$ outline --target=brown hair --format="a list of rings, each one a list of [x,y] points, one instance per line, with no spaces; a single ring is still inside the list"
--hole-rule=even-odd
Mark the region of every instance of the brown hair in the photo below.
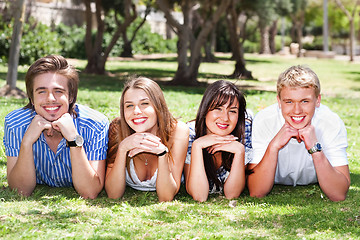
[[[68,112],[76,115],[74,110],[74,106],[77,98],[79,79],[77,71],[74,67],[67,62],[65,58],[59,55],[48,55],[37,60],[30,66],[27,72],[25,77],[26,89],[29,100],[29,103],[24,108],[29,108],[35,110],[33,104],[32,105],[33,100],[33,96],[34,92],[33,93],[34,80],[37,76],[46,73],[56,73],[62,75],[68,79],[69,98],[69,107]]]
[[[120,142],[127,137],[136,132],[128,126],[125,120],[124,111],[124,96],[126,92],[130,89],[140,89],[144,91],[148,96],[150,100],[154,107],[157,117],[158,131],[156,135],[161,139],[162,143],[170,149],[169,142],[170,137],[174,130],[176,126],[177,120],[173,117],[168,108],[162,91],[159,85],[154,81],[148,78],[142,77],[137,77],[125,83],[120,102],[120,117],[115,118],[111,123],[109,129],[109,142],[107,158],[107,164],[111,164],[115,161],[117,149]],[[171,153],[169,152],[169,153],[171,157]]]
[[[277,93],[280,98],[281,89],[282,91],[283,87],[289,87],[293,88],[297,87],[306,88],[314,88],[316,97],[318,97],[320,93],[321,88],[320,86],[320,82],[317,75],[316,74],[313,70],[306,66],[299,65],[297,66],[293,66],[289,68],[279,75],[277,83]]]

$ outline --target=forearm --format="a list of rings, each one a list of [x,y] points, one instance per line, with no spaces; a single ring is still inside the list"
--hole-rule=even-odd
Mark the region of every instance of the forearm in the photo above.
[[[274,184],[277,162],[278,154],[278,150],[273,148],[269,145],[262,159],[258,165],[252,169],[254,171],[248,177],[248,188],[251,196],[256,197],[263,197],[267,195],[271,190]]]
[[[11,189],[16,189],[21,194],[25,196],[30,196],[36,186],[36,177],[34,160],[33,155],[32,144],[28,146],[22,143],[20,150],[19,155],[15,163],[11,169],[7,173],[8,184]],[[9,170],[9,165],[8,168]]]
[[[108,168],[106,175],[105,185],[105,189],[109,198],[115,199],[120,198],[122,197],[125,191],[126,187],[126,160],[125,162],[126,157],[125,155],[121,156],[118,150],[118,153],[112,168]]]
[[[93,199],[96,198],[99,193],[103,188],[104,184],[104,179],[102,179],[103,174],[98,173],[90,164],[83,148],[71,148],[70,153],[72,168],[72,174],[73,184],[75,189],[81,196],[85,198],[89,198]]]
[[[245,176],[244,157],[240,158],[236,156],[235,156],[233,161],[229,175],[224,185],[224,194],[227,199],[231,199],[239,197],[245,186]]]
[[[209,185],[203,161],[203,157],[202,152],[196,151],[196,150],[193,145],[191,160],[189,175],[188,180],[186,183],[186,188],[189,194],[192,196],[194,200],[202,202],[207,200],[209,192]]]
[[[313,154],[314,165],[316,171],[319,184],[320,187],[326,196],[332,201],[340,201],[345,200],[347,192],[349,188],[350,184],[350,176],[346,177],[343,173],[338,170],[331,165],[324,154],[322,152],[318,152]],[[347,171],[348,173],[348,166],[343,166]]]
[[[171,170],[167,159],[164,154],[164,156],[160,156],[158,160],[158,171],[156,185],[156,189],[158,197],[160,202],[166,201],[170,201],[172,200],[179,189],[180,185],[180,180],[178,183],[175,179],[174,175]]]

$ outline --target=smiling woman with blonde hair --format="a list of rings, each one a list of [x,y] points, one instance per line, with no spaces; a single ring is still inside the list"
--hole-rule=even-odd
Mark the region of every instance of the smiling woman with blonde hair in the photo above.
[[[160,201],[171,201],[180,188],[181,177],[185,159],[189,133],[188,127],[183,123],[176,120],[169,111],[162,91],[158,84],[152,80],[144,77],[138,77],[127,82],[124,87],[120,102],[120,117],[114,119],[110,125],[109,134],[109,147],[107,159],[107,168],[105,186],[106,192],[110,198],[118,198],[122,197],[125,191],[126,185],[138,190],[145,191],[156,191]]]

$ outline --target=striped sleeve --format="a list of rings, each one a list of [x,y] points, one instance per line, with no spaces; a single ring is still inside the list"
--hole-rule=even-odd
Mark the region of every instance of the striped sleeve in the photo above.
[[[82,116],[79,123],[81,131],[80,133],[84,139],[84,148],[87,155],[88,160],[92,161],[97,160],[102,160],[106,159],[107,150],[108,146],[108,134],[109,122],[107,118],[102,114],[92,109],[85,107],[83,107],[80,112]]]

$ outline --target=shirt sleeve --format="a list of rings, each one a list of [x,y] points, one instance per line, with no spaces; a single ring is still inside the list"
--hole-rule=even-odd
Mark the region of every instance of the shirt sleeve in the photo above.
[[[4,130],[4,136],[3,141],[5,148],[5,152],[6,156],[12,157],[16,157],[19,155],[22,137],[22,134],[20,137],[20,132],[21,128],[18,128],[17,130],[11,127],[10,126],[8,121],[6,117],[5,119]]]
[[[188,122],[187,124],[189,128],[189,141],[188,146],[187,153],[185,161],[185,164],[190,164],[191,162],[191,153],[192,143],[194,142],[196,133],[195,132],[195,123],[193,120],[192,122]]]
[[[108,137],[109,121],[106,119],[107,120],[103,120],[102,124],[94,130],[93,129],[93,134],[90,134],[91,137],[88,137],[87,141],[84,145],[84,148],[89,161],[100,160],[105,160],[106,158],[107,151],[108,145]]]
[[[253,156],[252,141],[252,124],[251,119],[246,119],[245,122],[245,158],[245,165],[252,161]]]
[[[252,142],[253,156],[249,163],[253,164],[257,164],[261,161],[270,142],[274,137],[278,131],[279,127],[282,123],[278,123],[278,120],[268,116],[267,117],[269,110],[265,109],[257,113],[252,123]]]

